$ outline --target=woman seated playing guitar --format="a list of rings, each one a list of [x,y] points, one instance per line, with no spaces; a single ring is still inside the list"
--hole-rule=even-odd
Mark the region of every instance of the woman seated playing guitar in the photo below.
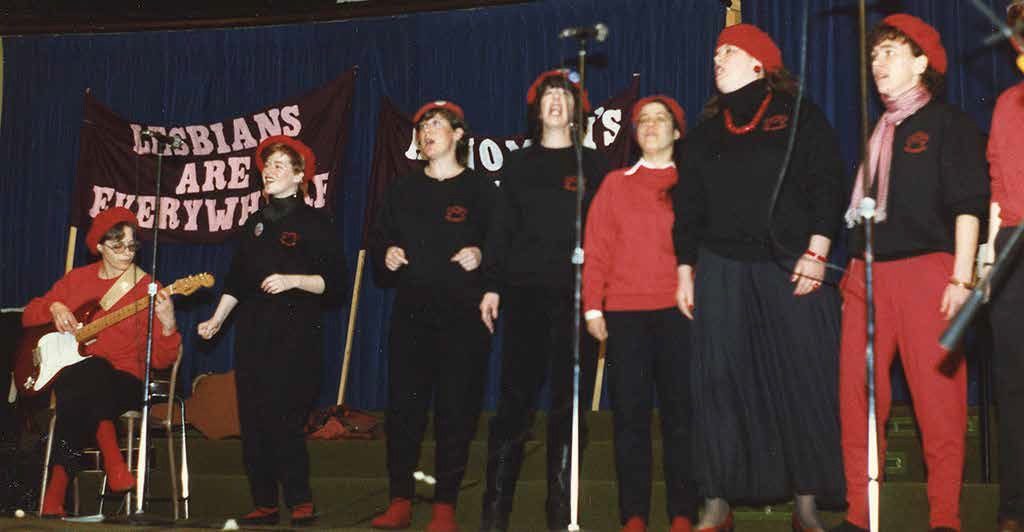
[[[104,330],[90,343],[82,348],[83,354],[91,357],[63,369],[53,382],[56,398],[56,419],[53,463],[41,511],[44,518],[65,516],[64,503],[69,477],[73,476],[80,451],[95,441],[101,452],[111,492],[123,492],[133,488],[135,480],[120,452],[113,421],[124,411],[141,407],[147,324],[147,313],[139,312]],[[115,207],[102,212],[96,216],[86,238],[89,251],[100,256],[100,260],[69,272],[44,295],[32,300],[24,310],[22,322],[26,328],[52,323],[59,332],[72,333],[84,324],[86,311],[100,303],[89,317],[90,321],[130,304],[146,295],[150,277],[132,262],[140,243],[136,239],[137,220],[134,214],[125,208]],[[156,297],[152,366],[158,368],[171,366],[177,356],[182,339],[177,331],[173,304],[166,290],[160,290]]]

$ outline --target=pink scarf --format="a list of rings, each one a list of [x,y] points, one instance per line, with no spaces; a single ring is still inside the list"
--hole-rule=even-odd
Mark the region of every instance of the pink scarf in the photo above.
[[[885,221],[894,135],[896,126],[926,105],[931,99],[931,94],[923,85],[919,84],[895,99],[882,97],[886,110],[877,123],[869,141],[867,161],[871,168],[875,168],[875,175],[878,180],[877,195],[876,222]],[[849,207],[845,215],[846,224],[851,228],[862,220],[857,208],[865,195],[865,169],[863,164],[859,167]]]

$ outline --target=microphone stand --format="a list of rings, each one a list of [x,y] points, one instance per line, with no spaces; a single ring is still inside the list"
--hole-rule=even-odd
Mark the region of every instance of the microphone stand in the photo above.
[[[876,204],[870,193],[872,173],[868,160],[867,63],[866,9],[865,0],[859,0],[859,34],[861,55],[860,64],[861,91],[862,166],[865,177],[863,181],[864,191],[864,198],[858,207],[864,228],[864,239],[866,331],[865,363],[868,406],[867,420],[868,424],[868,497],[869,527],[871,532],[877,532],[879,528],[879,484],[880,468],[878,452],[879,444],[875,381],[875,336],[876,330],[873,288],[874,244],[874,220]]]
[[[579,488],[580,397],[581,367],[581,302],[582,268],[584,260],[584,251],[582,247],[582,235],[583,201],[586,188],[586,180],[583,169],[584,113],[582,103],[582,96],[585,85],[585,67],[587,52],[586,47],[587,35],[579,33],[577,40],[579,47],[577,51],[580,94],[580,105],[575,105],[573,123],[574,131],[572,136],[576,160],[576,190],[574,232],[574,245],[572,259],[574,274],[573,299],[573,378],[571,458],[570,473],[570,522],[567,528],[568,532],[579,532]]]
[[[155,307],[155,299],[157,292],[157,259],[159,247],[159,238],[161,210],[161,191],[163,148],[180,145],[181,140],[173,136],[174,142],[167,142],[167,139],[154,136],[157,148],[157,162],[155,178],[155,215],[152,233],[152,247],[150,273],[151,280],[148,286],[149,305],[148,306],[144,380],[137,465],[135,470],[136,476],[135,511],[128,507],[129,521],[141,525],[144,521],[139,517],[144,514],[145,492],[149,471],[148,462],[148,429],[151,400],[150,377],[154,337]]]

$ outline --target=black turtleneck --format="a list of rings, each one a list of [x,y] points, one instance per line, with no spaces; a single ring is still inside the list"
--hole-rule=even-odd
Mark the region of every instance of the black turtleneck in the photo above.
[[[555,149],[534,145],[514,152],[505,161],[501,176],[501,183],[492,222],[494,226],[484,255],[486,291],[500,292],[505,288],[523,286],[544,286],[562,288],[569,295],[573,278],[572,256],[575,236],[576,200],[576,155],[573,147]],[[608,169],[602,156],[593,149],[583,149],[583,171],[586,181],[583,207],[584,214]]]
[[[260,211],[262,218],[268,221],[275,222],[289,214],[304,203],[297,194],[284,198],[270,197],[267,205]]]
[[[308,206],[299,194],[288,198],[270,198],[270,202],[251,217],[237,235],[238,245],[228,274],[225,280],[224,291],[242,301],[262,301],[271,305],[283,305],[320,323],[321,306],[327,303],[338,303],[344,295],[347,279],[346,268],[340,242],[330,218],[326,213]],[[263,280],[273,273],[284,274],[319,275],[325,280],[325,292],[320,296],[296,289],[273,296],[267,294],[259,287]]]
[[[676,253],[680,264],[696,264],[698,248],[703,246],[718,254],[739,260],[765,260],[803,254],[813,233],[834,239],[839,228],[842,212],[840,187],[842,167],[836,134],[820,109],[805,99],[802,105],[795,146],[773,216],[768,220],[772,196],[787,147],[795,98],[787,93],[774,92],[762,118],[748,134],[735,134],[725,127],[724,110],[729,108],[735,126],[741,127],[751,122],[769,90],[765,81],[759,80],[731,93],[721,95],[719,112],[698,125],[688,136],[680,155],[679,183],[674,192]]]

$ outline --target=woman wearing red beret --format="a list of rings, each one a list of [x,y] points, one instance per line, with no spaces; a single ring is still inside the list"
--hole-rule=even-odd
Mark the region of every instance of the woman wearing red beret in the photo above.
[[[606,176],[591,205],[586,226],[583,300],[587,329],[595,339],[608,342],[608,377],[614,415],[614,442],[622,532],[645,532],[650,509],[652,455],[651,448],[651,413],[654,389],[657,393],[663,440],[666,505],[671,532],[690,532],[696,508],[696,497],[690,472],[689,324],[676,305],[677,261],[672,245],[673,213],[670,192],[679,179],[673,159],[674,146],[685,133],[685,115],[677,102],[668,96],[656,95],[641,99],[634,105],[631,119],[643,156],[634,166],[613,171]]]
[[[808,101],[801,102],[799,122],[794,124],[795,82],[783,66],[779,49],[768,35],[752,25],[740,24],[721,31],[715,57],[715,81],[719,92],[705,107],[704,120],[690,134],[682,154],[675,196],[675,232],[679,271],[678,305],[693,322],[694,341],[691,370],[694,446],[693,468],[698,491],[706,500],[699,531],[732,531],[731,501],[774,501],[796,497],[793,530],[822,530],[816,511],[816,498],[841,499],[842,487],[836,395],[839,308],[836,290],[823,283],[830,244],[839,227],[841,163],[836,135],[821,110]],[[796,128],[795,147],[774,206],[772,200],[792,128]]]
[[[927,487],[932,531],[960,530],[959,502],[965,452],[965,433],[967,424],[966,371],[963,357],[949,357],[936,341],[970,293],[980,222],[988,214],[989,182],[980,133],[969,116],[940,99],[948,59],[938,31],[917,17],[898,13],[883,19],[870,36],[872,75],[885,108],[869,140],[866,165],[858,173],[846,217],[850,229],[850,264],[841,285],[843,301],[840,389],[843,458],[846,472],[848,509],[846,519],[837,530],[849,532],[868,529],[868,422],[865,361],[866,335],[864,239],[858,207],[865,196],[873,197],[877,204],[874,227],[875,379],[879,456],[885,456],[884,430],[891,401],[890,368],[898,351],[909,385],[928,472]]]
[[[217,308],[211,318],[197,326],[200,337],[211,339],[237,307],[234,354],[243,456],[255,510],[237,520],[242,524],[275,524],[279,522],[278,483],[283,487],[285,504],[291,508],[291,524],[298,526],[314,523],[315,517],[309,481],[309,459],[305,441],[304,425],[317,396],[323,347],[322,309],[325,305],[339,302],[344,294],[346,271],[334,225],[328,217],[305,203],[306,186],[316,172],[314,153],[304,143],[288,136],[272,136],[262,141],[256,150],[256,164],[262,175],[264,195],[269,202],[250,218],[237,237],[238,243]]]
[[[504,162],[492,229],[484,259],[485,294],[480,303],[481,319],[493,332],[500,307],[503,320],[501,385],[496,413],[490,423],[486,488],[484,493],[481,530],[507,530],[526,440],[537,404],[538,393],[548,379],[551,403],[547,419],[547,498],[545,506],[548,528],[563,531],[570,522],[570,485],[573,415],[573,280],[572,255],[577,193],[577,167],[573,139],[576,110],[590,111],[586,93],[566,70],[555,70],[541,73],[526,91],[527,115],[532,145],[512,152]],[[595,150],[583,149],[583,173],[587,180],[583,202],[584,213],[607,168]],[[596,343],[580,337],[581,397],[588,397],[596,365]]]
[[[127,410],[136,409],[141,405],[146,344],[147,318],[146,313],[137,313],[101,332],[95,341],[85,346],[85,353],[92,356],[63,370],[53,382],[56,399],[56,419],[53,463],[41,511],[42,516],[57,517],[66,515],[63,505],[69,478],[75,474],[76,455],[95,440],[101,452],[111,492],[125,492],[136,483],[122,456],[113,420]],[[99,261],[70,271],[44,295],[29,302],[22,317],[24,327],[35,327],[51,322],[59,332],[73,332],[81,326],[73,312],[88,304],[100,302],[100,310],[90,317],[96,319],[117,311],[146,296],[151,277],[133,263],[138,246],[136,215],[122,207],[115,207],[97,214],[86,237],[87,248]],[[182,339],[177,331],[173,303],[165,290],[159,290],[156,297],[152,367],[165,368],[175,362]]]
[[[390,188],[370,234],[369,245],[378,284],[396,287],[389,339],[389,399],[387,415],[387,461],[391,502],[387,510],[372,521],[373,528],[402,529],[411,525],[414,476],[431,405],[434,411],[436,483],[432,516],[427,532],[456,532],[455,508],[481,406],[491,335],[479,318],[477,305],[484,292],[481,271],[482,247],[487,235],[495,187],[491,179],[466,167],[469,151],[468,128],[461,107],[445,100],[426,103],[414,116],[418,149],[428,165],[412,174],[400,177]]]

